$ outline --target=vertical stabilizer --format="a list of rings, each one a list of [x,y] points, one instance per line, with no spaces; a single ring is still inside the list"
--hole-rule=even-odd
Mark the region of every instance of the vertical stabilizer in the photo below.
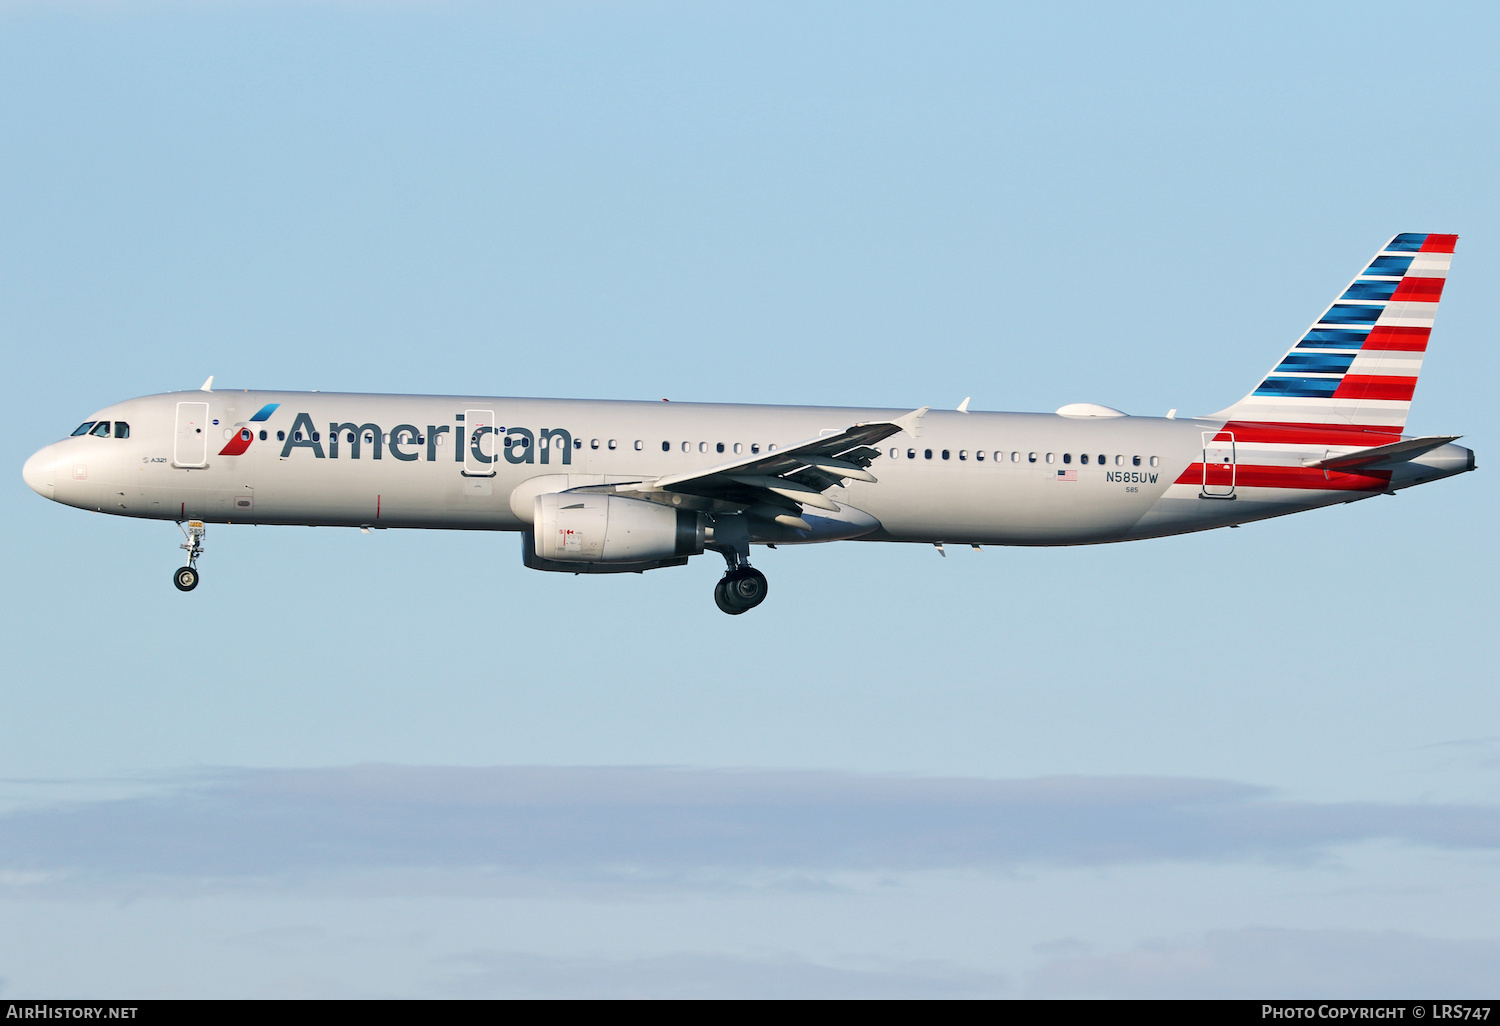
[[[1254,391],[1227,409],[1211,416],[1229,421],[1364,428],[1399,434],[1403,428],[1457,239],[1457,235],[1406,233],[1393,238],[1296,343]]]

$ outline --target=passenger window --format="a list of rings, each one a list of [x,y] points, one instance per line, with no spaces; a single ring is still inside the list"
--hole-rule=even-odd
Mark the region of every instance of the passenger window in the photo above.
[[[634,449],[637,451],[641,451],[643,448],[643,444],[641,440],[636,440],[634,443]]]
[[[105,438],[109,437],[110,422],[106,421],[99,421],[91,434],[98,437]]]
[[[1010,456],[1011,462],[1015,463],[1020,461],[1020,452],[1013,451]]]
[[[584,445],[582,438],[575,439],[574,445],[575,449],[581,449]]]
[[[617,443],[615,439],[609,439],[607,442],[607,446],[608,450],[615,450],[617,447]]]
[[[962,462],[962,460],[967,460],[968,456],[967,450],[959,450],[959,458]]]
[[[312,434],[312,440],[315,442],[320,442],[321,438],[320,432],[314,431]]]
[[[1037,462],[1038,457],[1036,452],[1028,452],[1028,462],[1033,463]]]
[[[691,443],[686,441],[681,443],[681,451],[686,453],[691,451]]]
[[[720,442],[716,444],[716,452],[721,454],[724,453],[726,448],[725,443]]]
[[[888,454],[891,459],[895,459],[899,457],[899,449],[891,448]]]
[[[976,451],[975,456],[976,461],[984,461],[985,455],[983,451]],[[962,452],[961,457],[962,459]]]
[[[1062,459],[1064,464],[1070,464],[1072,461],[1072,455],[1069,453],[1064,453]]]
[[[760,451],[760,447],[758,443],[751,443],[750,449],[752,454],[758,454]]]
[[[96,422],[85,422],[78,427],[72,434],[74,436],[80,436],[88,434]]]
[[[266,441],[268,437],[268,432],[263,429],[259,433],[259,437],[261,441]]]
[[[733,443],[733,454],[742,454],[742,443]]]
[[[1080,455],[1080,463],[1086,465],[1089,461],[1089,457],[1086,453]]]
[[[670,443],[664,440],[661,444],[662,452],[670,452]]]
[[[1115,455],[1115,466],[1122,466],[1124,459],[1122,455]]]
[[[1051,464],[1055,462],[1055,454],[1048,452],[1045,457],[1046,463]]]
[[[907,459],[916,459],[916,451],[913,449],[907,449]]]
[[[1155,467],[1159,466],[1159,458],[1153,455],[1150,459],[1150,466]]]
[[[945,449],[941,451],[941,456],[943,460],[950,460],[950,450]]]
[[[767,452],[775,452],[776,446],[774,443],[767,446]]]
[[[1132,457],[1132,465],[1136,466],[1140,466],[1141,462],[1141,457],[1137,455]]]
[[[598,449],[600,445],[599,439],[595,438],[590,440],[590,448],[594,450]]]
[[[282,430],[278,430],[277,435],[277,441],[285,441],[285,432]]]
[[[130,429],[128,423],[117,421],[114,424],[114,437],[117,439],[128,439],[130,435]]]
[[[293,440],[299,442],[303,440],[302,432],[298,431],[294,433]]]
[[[933,458],[933,450],[929,449],[925,449],[924,454],[925,458],[929,460]]]
[[[253,434],[249,428],[242,428],[240,432],[240,438],[244,441],[251,441],[253,437]]]

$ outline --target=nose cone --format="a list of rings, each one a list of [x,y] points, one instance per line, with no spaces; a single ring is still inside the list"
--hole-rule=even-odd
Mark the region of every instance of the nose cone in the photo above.
[[[22,472],[23,479],[30,488],[46,498],[54,499],[54,490],[56,457],[55,446],[48,446],[34,454],[25,462]]]

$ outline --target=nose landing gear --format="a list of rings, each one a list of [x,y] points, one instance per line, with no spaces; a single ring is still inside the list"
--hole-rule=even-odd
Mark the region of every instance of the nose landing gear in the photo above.
[[[199,573],[196,568],[196,561],[204,551],[203,539],[206,533],[206,526],[200,521],[189,521],[185,528],[180,521],[178,525],[188,540],[179,547],[188,552],[188,563],[174,572],[173,582],[178,591],[187,592],[193,590],[199,584]]]

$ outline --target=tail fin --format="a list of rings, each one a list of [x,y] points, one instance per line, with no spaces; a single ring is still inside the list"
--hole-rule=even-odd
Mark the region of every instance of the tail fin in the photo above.
[[[1212,418],[1243,422],[1343,426],[1401,434],[1455,246],[1457,235],[1409,233],[1395,236],[1301,338],[1253,392]]]

